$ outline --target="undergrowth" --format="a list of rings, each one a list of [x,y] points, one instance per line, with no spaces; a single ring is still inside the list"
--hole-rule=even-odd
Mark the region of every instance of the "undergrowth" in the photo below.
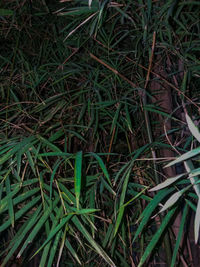
[[[94,1],[10,1],[1,1],[0,8],[0,52],[0,77],[1,81],[0,94],[0,198],[1,266],[11,266],[16,261],[23,266],[56,266],[141,266],[146,263],[150,266],[167,262],[168,266],[179,266],[180,262],[190,263],[193,259],[185,254],[183,248],[190,250],[190,245],[184,248],[183,238],[192,240],[193,236],[187,237],[184,227],[190,210],[197,214],[199,209],[199,191],[198,184],[199,148],[196,140],[200,141],[198,129],[199,115],[199,49],[200,45],[199,2],[195,1]],[[173,180],[169,180],[162,167],[169,161],[175,164]],[[178,234],[174,233],[173,224],[181,211]],[[199,217],[195,216],[195,241],[198,242]],[[160,209],[167,212],[158,213]],[[168,108],[163,107],[163,101]]]

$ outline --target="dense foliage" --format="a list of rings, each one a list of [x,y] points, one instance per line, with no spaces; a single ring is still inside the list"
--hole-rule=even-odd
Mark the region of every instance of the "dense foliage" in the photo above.
[[[199,153],[200,134],[197,127],[199,122],[199,89],[200,23],[199,18],[200,2],[187,0],[147,1],[119,0],[115,2],[107,0],[62,0],[22,1],[2,0],[0,6],[0,75],[1,82],[0,91],[0,203],[1,266],[10,266],[14,263],[24,266],[99,266],[154,266],[165,263],[169,266],[189,265],[198,255],[192,249],[198,241],[200,220]],[[167,168],[162,167],[168,162]]]

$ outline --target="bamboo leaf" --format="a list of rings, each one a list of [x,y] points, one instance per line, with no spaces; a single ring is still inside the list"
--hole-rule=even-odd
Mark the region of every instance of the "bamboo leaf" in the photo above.
[[[68,156],[72,156],[72,154],[63,152],[45,152],[47,153],[42,153],[38,154],[38,157],[46,157],[44,156],[49,157],[56,157],[54,156],[60,157],[58,156],[66,158]]]
[[[88,232],[81,222],[80,221],[75,215],[72,219],[78,230],[79,229],[80,229],[83,236],[87,239],[89,243],[103,259],[112,267],[116,267],[116,265],[114,263],[106,253],[98,244],[92,237]]]
[[[100,179],[102,183],[103,187],[104,185],[105,187],[109,192],[115,196],[116,196],[116,194],[114,190],[112,188],[106,181],[104,178],[105,177],[101,177]]]
[[[48,147],[54,151],[52,152],[62,152],[58,147],[53,144],[43,137],[39,135],[35,136],[42,142],[42,144],[46,145]]]
[[[81,265],[81,262],[76,252],[71,245],[68,239],[66,237],[65,241],[65,245],[75,259],[78,263],[79,264]]]
[[[117,126],[117,121],[119,117],[119,113],[121,109],[122,104],[120,103],[118,106],[116,111],[114,115],[111,127],[110,133],[111,135],[115,127],[116,129]]]
[[[56,172],[62,162],[63,161],[58,160],[58,162],[56,163],[54,168],[53,169],[50,180],[50,201],[52,198],[52,193],[53,181],[56,174]]]
[[[15,13],[11,10],[9,9],[0,9],[0,16],[11,16]]]
[[[49,216],[54,218],[51,218],[53,223],[51,230],[50,232],[50,230],[49,221],[46,221],[45,227],[46,229],[46,234],[48,237],[51,231],[53,231],[58,224],[63,210],[62,205],[59,209],[55,209],[56,213],[56,217],[51,216],[53,215],[52,214]],[[45,246],[43,250],[42,257],[41,256],[40,266],[43,267],[41,266],[46,266],[47,258],[50,248],[51,250],[52,241],[54,240],[50,240]],[[33,258],[36,253],[31,257]]]
[[[17,257],[19,258],[27,247],[30,242],[31,244],[33,240],[39,231],[44,225],[45,221],[47,220],[50,215],[50,212],[51,214],[53,208],[55,208],[55,207],[59,201],[59,198],[57,198],[54,202],[52,207],[50,207],[46,208],[46,209],[43,215],[32,230],[28,236],[26,240],[18,253]]]
[[[197,208],[195,214],[194,230],[195,244],[197,244],[199,238],[200,222],[200,197],[198,200]]]
[[[198,141],[199,143],[200,141],[200,133],[198,129],[193,122],[187,113],[185,115],[188,126],[189,129],[192,134]]]
[[[173,194],[165,203],[160,211],[160,213],[164,211],[175,204],[179,199],[191,186],[189,184],[189,186]]]
[[[196,176],[200,175],[200,168],[195,168],[197,169],[192,169],[189,174],[190,177]]]
[[[175,160],[166,165],[164,168],[169,167],[180,162],[182,162],[191,158],[198,155],[199,153],[200,155],[200,147],[197,148],[192,150],[185,153],[179,157]]]
[[[193,187],[196,194],[197,194],[198,198],[200,198],[200,184],[198,184],[199,179],[198,176],[191,175],[189,174],[189,179]],[[188,173],[191,173],[194,169],[194,166],[191,160],[188,160],[184,162],[185,167]]]
[[[45,245],[46,247],[46,245],[57,233],[72,217],[72,215],[69,215],[65,217],[66,218],[61,219],[60,223],[50,232],[48,237],[44,243],[42,245],[34,254],[32,257],[34,257]]]
[[[59,230],[61,231],[57,231],[59,232],[57,233],[53,243],[53,247],[52,245],[49,255],[49,259],[48,262],[47,267],[51,267],[53,263],[53,262],[57,249],[61,236],[62,232],[62,230]]]
[[[9,174],[11,171],[9,170],[6,175],[5,183],[6,187],[6,193],[8,197],[7,202],[8,207],[9,215],[11,222],[12,227],[14,228],[15,217],[14,212],[13,204],[13,200],[10,193],[11,193],[10,183]]]
[[[75,189],[76,201],[77,209],[79,209],[79,205],[81,189],[81,185],[82,169],[82,151],[78,152],[77,152],[75,160],[75,169],[74,167],[75,175]]]
[[[151,253],[155,247],[160,238],[162,234],[166,228],[175,211],[176,211],[176,207],[175,207],[171,209],[164,218],[159,228],[155,234],[154,234],[152,239],[149,243],[138,265],[138,267],[140,267],[144,264],[147,259],[151,254]]]
[[[131,133],[133,133],[132,129],[132,125],[131,118],[128,107],[127,102],[125,104],[126,118],[128,128]]]
[[[36,194],[40,189],[41,188],[37,188],[37,187],[33,189],[22,194],[21,194],[15,198],[13,198],[13,206],[17,205],[17,204],[21,203],[28,198]],[[7,211],[9,207],[7,204],[7,201],[3,201],[3,203],[1,203],[1,208],[0,213]]]
[[[88,0],[88,4],[90,8],[93,0]]]
[[[182,174],[178,175],[174,177],[168,179],[162,183],[161,183],[153,188],[149,190],[150,192],[159,190],[164,188],[172,184],[185,175],[186,174]]]
[[[124,205],[125,197],[127,189],[127,187],[131,171],[132,171],[131,167],[125,174],[125,179],[123,185],[121,194],[120,199],[120,206],[118,215],[116,221],[116,223],[114,231],[114,236],[115,236],[117,232],[121,222],[123,215],[125,207],[122,205]]]
[[[20,218],[21,218],[23,214],[24,214],[31,208],[39,201],[41,197],[39,196],[37,197],[36,197],[31,201],[27,203],[29,204],[27,204],[21,209],[17,212],[15,214],[15,221],[16,221]],[[8,220],[0,226],[0,232],[1,232],[8,228],[11,224],[11,220],[10,219]]]
[[[114,230],[114,238],[117,233],[119,227],[121,223],[121,219],[122,220],[125,208],[126,207],[122,206],[119,208],[119,212],[118,213],[116,222]]]
[[[179,228],[178,236],[177,237],[175,247],[174,247],[172,259],[170,267],[174,267],[176,263],[176,259],[178,252],[179,247],[181,242],[182,236],[183,238],[183,233],[186,222],[187,215],[188,211],[188,206],[187,203],[184,207],[182,216]]]
[[[4,259],[2,265],[1,265],[2,267],[6,266],[6,264],[13,255],[14,253],[17,249],[19,247],[28,231],[30,231],[37,221],[39,217],[39,213],[41,212],[42,206],[41,204],[33,214],[34,215],[30,216],[26,226],[23,230],[21,234],[16,236],[18,237],[17,238],[15,242],[14,242],[12,247]],[[18,231],[19,233],[19,230]]]
[[[151,215],[156,208],[162,200],[163,199],[173,191],[174,191],[174,188],[170,188],[168,189],[164,189],[158,192],[155,196],[147,206],[144,210],[140,216],[141,222],[139,226],[136,231],[135,235],[133,239],[133,243],[139,235],[141,233],[148,222],[148,221],[151,216]]]
[[[36,177],[36,171],[34,162],[31,154],[29,150],[28,149],[26,153],[28,160],[28,161],[30,165],[32,170]]]
[[[110,185],[111,186],[112,186],[108,171],[107,170],[107,169],[103,161],[100,156],[95,153],[91,152],[87,153],[91,155],[97,160],[97,161],[107,180]]]
[[[72,207],[70,208],[74,211],[69,213],[70,214],[75,214],[77,215],[90,214],[101,210],[99,209],[90,209],[92,208],[84,209],[80,209],[72,208]]]

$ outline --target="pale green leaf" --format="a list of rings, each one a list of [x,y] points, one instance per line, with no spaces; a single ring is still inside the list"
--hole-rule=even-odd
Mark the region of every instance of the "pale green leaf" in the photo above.
[[[185,115],[188,126],[189,129],[192,134],[198,141],[199,143],[200,141],[200,133],[198,129],[193,122],[187,113],[185,114],[187,115]]]
[[[198,184],[197,184],[199,180],[198,176],[190,175],[189,174],[189,178],[191,183],[192,184],[195,191],[199,198],[200,198],[200,185]],[[191,160],[188,160],[184,162],[185,167],[187,172],[189,173],[193,172],[191,171],[194,170],[194,166]]]
[[[195,215],[194,230],[195,244],[197,244],[199,236],[200,224],[200,199],[199,197],[197,207]]]
[[[178,175],[174,177],[168,179],[162,183],[159,184],[153,188],[149,190],[150,192],[159,190],[164,188],[170,185],[185,175],[186,174],[182,174]]]
[[[173,161],[167,164],[164,168],[169,167],[180,162],[182,162],[200,154],[200,147],[197,148],[192,150],[185,153]]]
[[[165,211],[165,210],[174,205],[185,192],[186,191],[191,187],[189,186],[173,194],[165,203],[160,211],[161,212]]]
[[[90,8],[91,7],[92,1],[93,0],[88,0],[88,4]]]

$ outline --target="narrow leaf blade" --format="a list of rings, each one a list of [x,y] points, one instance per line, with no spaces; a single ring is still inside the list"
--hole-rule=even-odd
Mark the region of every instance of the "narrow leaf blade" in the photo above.
[[[81,186],[82,170],[82,151],[78,151],[80,152],[77,152],[75,162],[75,191],[76,201],[77,209],[79,209],[80,196],[81,190]]]

